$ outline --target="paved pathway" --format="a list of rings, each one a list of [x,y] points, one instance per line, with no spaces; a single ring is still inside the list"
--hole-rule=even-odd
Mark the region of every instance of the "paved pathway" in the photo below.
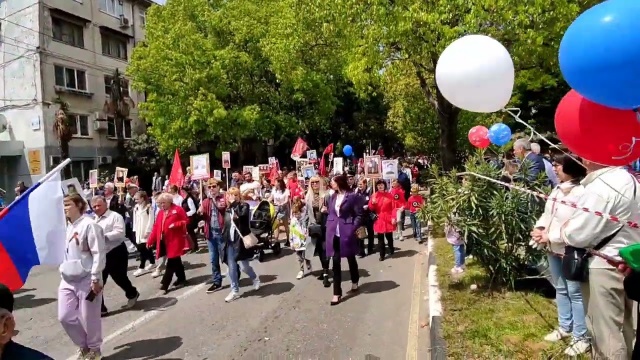
[[[361,279],[360,294],[347,299],[337,306],[330,307],[331,289],[327,289],[312,275],[296,281],[297,263],[294,256],[286,249],[278,259],[268,254],[264,263],[252,262],[263,283],[261,290],[252,291],[248,279],[241,280],[243,297],[227,305],[223,299],[229,292],[228,286],[214,294],[205,294],[210,274],[207,253],[186,255],[187,275],[192,285],[164,296],[159,295],[159,279],[153,279],[148,275],[132,279],[141,293],[140,301],[134,309],[126,311],[117,310],[126,302],[123,293],[112,281],[108,283],[105,291],[107,304],[114,314],[103,321],[104,344],[103,353],[107,359],[184,359],[188,360],[219,359],[390,359],[426,359],[428,344],[428,329],[423,328],[426,319],[425,308],[425,246],[408,239],[396,244],[399,248],[394,257],[380,262],[376,254],[359,260]],[[56,292],[59,277],[53,268],[34,269],[24,289],[16,295],[16,315],[20,332],[17,341],[45,352],[55,359],[66,359],[73,355],[74,347],[57,321]],[[343,288],[345,293],[351,287],[344,260]],[[130,260],[130,269],[135,269],[135,261]],[[319,261],[314,259],[313,265],[319,269]]]

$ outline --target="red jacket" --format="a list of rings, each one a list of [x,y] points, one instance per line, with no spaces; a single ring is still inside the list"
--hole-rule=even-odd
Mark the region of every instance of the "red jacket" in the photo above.
[[[394,209],[398,209],[402,207],[405,207],[406,203],[405,202],[405,193],[401,186],[397,186],[399,187],[392,188],[389,193],[391,194],[393,201],[393,205]]]
[[[375,233],[392,233],[395,229],[395,222],[396,216],[392,196],[389,192],[383,191],[378,191],[371,196],[368,205],[368,209],[377,215],[377,219],[375,220],[373,228]]]
[[[155,221],[152,231],[148,239],[147,244],[156,246],[156,249],[160,249],[160,242],[162,238],[165,242],[167,258],[174,258],[182,256],[187,243],[187,234],[186,227],[188,219],[184,210],[179,206],[173,204],[168,211],[168,215],[165,220],[165,210],[160,210]],[[157,251],[158,258],[161,251]]]
[[[415,214],[424,204],[424,199],[421,195],[414,194],[409,197],[408,201],[409,209],[412,214]]]

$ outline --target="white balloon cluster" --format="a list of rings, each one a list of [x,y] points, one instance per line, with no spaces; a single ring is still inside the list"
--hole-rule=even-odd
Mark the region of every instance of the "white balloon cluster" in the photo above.
[[[441,55],[436,66],[436,83],[441,93],[448,101],[457,107],[469,111],[481,113],[492,113],[503,109],[508,103],[512,95],[515,79],[515,71],[512,59],[506,48],[498,41],[488,36],[482,35],[467,35],[455,41],[446,48]]]

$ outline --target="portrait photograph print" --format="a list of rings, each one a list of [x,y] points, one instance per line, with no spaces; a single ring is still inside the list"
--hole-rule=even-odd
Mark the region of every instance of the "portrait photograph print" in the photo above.
[[[306,159],[300,159],[296,161],[296,171],[297,173],[299,178],[302,178],[303,176],[303,168],[309,165],[309,161]]]
[[[125,182],[127,177],[128,169],[126,168],[116,167],[115,172],[115,179],[114,183],[115,187],[125,188]]]
[[[317,154],[316,150],[310,150],[308,151],[307,152],[307,158],[309,161],[310,162],[316,162],[317,160]]]
[[[381,160],[379,155],[375,155],[371,156],[365,156],[364,160],[365,170],[365,176],[372,178],[377,178],[381,177],[380,170],[381,164]]]
[[[333,174],[335,175],[339,175],[344,173],[344,167],[343,158],[341,157],[334,157],[333,160]]]
[[[312,177],[316,175],[316,173],[315,169],[313,165],[307,165],[302,168],[302,173],[305,180],[309,180]]]
[[[91,189],[94,189],[98,187],[98,170],[96,169],[89,171],[89,185]]]
[[[222,152],[222,168],[224,169],[228,169],[231,167],[230,160],[230,152]]]
[[[190,156],[190,165],[192,173],[191,180],[204,180],[210,178],[209,154],[200,154],[196,155]]]
[[[396,159],[394,160],[383,160],[381,161],[382,165],[382,176],[384,180],[390,180],[397,179],[398,175],[398,160]]]
[[[253,175],[253,166],[250,166],[247,165],[243,166],[243,172],[242,170],[243,176],[245,173],[249,173]]]
[[[214,170],[213,174],[213,178],[220,181],[221,179],[222,181],[222,171],[220,170]]]

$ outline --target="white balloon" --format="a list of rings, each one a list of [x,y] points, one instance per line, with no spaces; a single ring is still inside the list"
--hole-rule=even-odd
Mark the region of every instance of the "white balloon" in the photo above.
[[[482,113],[490,113],[503,109],[508,103],[512,95],[515,78],[514,64],[510,55],[506,48],[493,38],[483,35],[467,35],[455,41],[444,50],[437,63],[435,76],[437,85],[441,93],[449,102],[458,107],[465,110]]]

